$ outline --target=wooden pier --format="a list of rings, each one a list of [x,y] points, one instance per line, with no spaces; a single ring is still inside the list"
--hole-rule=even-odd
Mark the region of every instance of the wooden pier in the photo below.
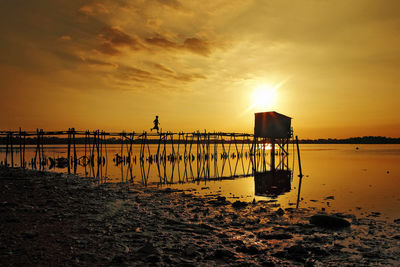
[[[254,171],[265,171],[268,167],[266,163],[266,151],[265,147],[271,144],[272,139],[256,137],[252,134],[244,133],[204,132],[199,131],[190,133],[178,132],[164,132],[156,133],[140,132],[108,132],[97,130],[78,131],[70,127],[67,131],[45,131],[41,128],[34,131],[0,131],[0,142],[5,148],[4,161],[0,161],[1,165],[25,168],[29,163],[33,168],[41,170],[49,163],[45,153],[44,145],[55,144],[66,144],[67,156],[64,160],[69,172],[79,163],[86,165],[102,164],[108,159],[107,146],[111,144],[117,144],[121,146],[120,152],[115,157],[113,161],[127,163],[137,160],[141,162],[145,161],[160,162],[183,160],[196,160],[200,162],[209,162],[218,158],[237,157],[251,157]],[[288,155],[290,139],[286,138],[272,140],[279,147],[276,153],[273,147],[273,153],[279,157]],[[26,162],[25,153],[27,145],[35,145],[35,154],[31,162]],[[77,145],[84,145],[84,156],[77,157]],[[134,155],[133,150],[134,145],[140,146],[138,155]],[[150,144],[157,147],[156,152],[150,152]],[[15,157],[19,155],[19,164],[15,164]],[[217,149],[219,144],[219,152]]]

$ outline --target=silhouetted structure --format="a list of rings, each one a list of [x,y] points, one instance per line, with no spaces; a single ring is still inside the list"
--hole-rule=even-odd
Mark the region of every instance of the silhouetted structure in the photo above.
[[[291,118],[285,115],[273,111],[271,112],[267,112],[255,113],[255,122],[254,135],[257,137],[274,139],[291,138],[292,134],[291,127]]]
[[[284,154],[288,156],[288,147],[291,136],[292,138],[291,118],[285,115],[273,111],[271,112],[267,112],[255,113],[255,117],[254,138],[256,144],[261,143],[264,150],[265,150],[265,145],[266,143],[270,144],[271,148],[270,155],[270,165],[271,171],[275,170],[275,145],[277,144]],[[264,169],[260,171],[267,171]],[[265,159],[262,160],[265,162]]]

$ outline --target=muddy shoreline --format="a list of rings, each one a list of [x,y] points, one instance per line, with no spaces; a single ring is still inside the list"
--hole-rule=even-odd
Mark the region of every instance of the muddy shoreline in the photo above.
[[[288,208],[283,210],[267,202],[247,203],[238,202],[232,203],[221,197],[196,197],[191,192],[167,189],[161,190],[139,186],[129,187],[124,184],[98,184],[95,180],[63,174],[31,171],[18,169],[0,168],[0,266],[31,265],[47,266],[52,265],[69,266],[73,265],[152,266],[158,265],[201,266],[231,265],[236,266],[258,265],[267,266],[317,266],[360,265],[364,266],[389,265],[400,265],[400,221],[387,222],[373,218],[359,217],[349,214],[334,214],[336,218],[346,219],[352,226],[332,229],[310,223],[310,217],[316,214],[317,210]]]

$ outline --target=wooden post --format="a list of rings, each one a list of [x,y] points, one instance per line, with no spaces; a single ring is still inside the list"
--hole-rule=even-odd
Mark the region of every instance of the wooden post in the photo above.
[[[194,138],[194,132],[191,137],[192,137],[190,140],[189,150],[188,155],[189,153],[189,161],[191,162],[192,159],[191,154],[191,150]]]
[[[301,163],[300,152],[299,147],[298,136],[296,136],[296,140],[297,150],[298,158],[299,170],[299,174],[300,172],[299,177],[301,178],[303,177]]]
[[[103,165],[103,138],[104,134],[103,133],[105,132],[101,131],[100,138],[99,143],[100,141],[100,161],[102,167]]]
[[[73,144],[74,159],[73,160],[75,166],[77,164],[77,160],[76,145],[75,130],[75,128],[72,128],[72,132]]]
[[[6,138],[6,151],[5,162],[5,166],[8,166],[8,158],[9,142],[9,133],[7,133]]]
[[[105,170],[107,173],[107,168],[108,162],[107,164],[108,158],[107,146],[106,137],[105,138],[106,134],[104,132],[104,142],[105,158],[106,170]],[[134,136],[134,133],[133,134]]]
[[[146,134],[146,141],[149,158],[151,155],[151,154],[149,146],[149,141],[147,139],[147,131]]]
[[[99,166],[100,150],[100,132],[98,128],[96,136],[97,138],[96,137],[96,142],[97,158],[97,163]]]
[[[88,134],[86,130],[85,132],[84,149],[85,153],[84,151],[85,155],[85,165],[86,167],[87,159],[87,138]]]
[[[37,145],[39,164],[39,168],[41,171],[42,167],[42,160],[41,145],[41,139],[40,130],[38,130],[37,133]]]
[[[24,169],[26,165],[25,162],[25,150],[26,140],[26,136],[24,132],[23,145],[23,156],[22,161],[23,159],[22,163],[23,161],[23,167]]]
[[[172,156],[175,157],[175,153],[173,139],[173,134],[170,134],[171,138],[171,142],[172,152]]]
[[[11,131],[10,136],[10,148],[11,152],[10,150],[11,154],[11,167],[14,167],[13,151],[13,134]]]
[[[253,139],[252,158],[253,156],[253,172],[255,173],[257,170],[257,162],[256,158],[257,144],[257,137],[254,136]]]
[[[41,131],[41,148],[42,162],[45,160],[44,151],[44,132],[42,128]]]
[[[160,156],[159,154],[160,150],[160,147],[162,138],[162,134],[160,133],[159,137],[160,137],[158,144],[157,151],[157,158],[161,157]]]
[[[22,167],[22,141],[21,126],[19,129],[19,152],[20,156],[19,154],[20,158],[20,167]]]
[[[184,140],[184,158],[187,157],[187,142],[188,138],[187,134],[183,136]],[[185,168],[186,170],[186,167]]]
[[[207,162],[207,166],[208,180],[210,177],[210,164],[211,160],[210,153],[211,155],[210,150],[210,133],[208,133],[207,139],[208,137],[207,143],[208,147],[207,148],[208,158]]]
[[[68,163],[68,173],[70,173],[70,156],[71,142],[70,137],[71,131],[69,130],[71,130],[69,127],[67,134],[68,132],[68,149],[67,153]]]
[[[91,165],[94,166],[95,159],[94,152],[95,154],[96,141],[96,137],[97,131],[93,131],[93,141],[92,145],[91,160]]]

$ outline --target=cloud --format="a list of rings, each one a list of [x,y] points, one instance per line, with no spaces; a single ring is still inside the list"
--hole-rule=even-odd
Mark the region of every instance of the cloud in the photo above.
[[[210,44],[206,41],[196,38],[187,38],[184,42],[184,47],[190,51],[204,56],[208,56],[211,52],[211,48]]]
[[[83,13],[83,14],[92,16],[94,15],[101,14],[105,14],[109,13],[109,11],[106,7],[106,6],[101,3],[90,3],[92,4],[87,4],[79,8],[79,12]]]
[[[80,57],[82,61],[86,63],[91,66],[101,66],[117,68],[119,66],[116,64],[112,63],[101,60],[95,59],[90,58]]]
[[[154,75],[152,72],[134,67],[126,66],[121,66],[123,67],[119,67],[118,71],[119,71],[116,75],[117,78],[121,79],[126,81],[127,80],[143,83],[160,81],[161,79]]]
[[[171,41],[170,41],[163,37],[151,37],[153,38],[148,38],[145,40],[148,44],[156,46],[167,49],[176,48],[178,47],[177,44]]]
[[[183,8],[182,4],[179,1],[175,0],[156,0],[160,3],[165,6],[178,10],[182,10]]]
[[[210,55],[211,51],[211,47],[210,43],[204,40],[197,38],[186,38],[183,43],[184,44],[179,44],[175,42],[171,41],[166,38],[161,36],[157,36],[157,37],[148,38],[144,41],[149,44],[153,46],[157,46],[158,48],[162,48],[168,50],[175,49],[180,50],[184,50],[197,54],[204,56],[206,56]]]
[[[64,41],[71,41],[72,40],[71,36],[67,35],[62,35],[64,36],[59,37],[59,40]]]
[[[188,82],[192,82],[199,79],[204,79],[208,78],[206,76],[201,74],[185,73],[177,73],[169,68],[163,65],[158,63],[154,63],[153,66],[158,69],[161,70],[164,75],[167,79],[171,79],[171,78],[176,81]]]
[[[176,80],[184,82],[192,82],[199,79],[206,79],[206,76],[199,74],[179,74],[171,76],[172,77]]]
[[[163,71],[164,72],[171,74],[175,73],[175,72],[161,64],[157,63],[152,64],[158,69]]]
[[[105,27],[99,35],[99,37],[102,41],[101,45],[97,50],[103,54],[112,55],[116,55],[121,53],[120,48],[124,47],[128,47],[133,50],[141,50],[145,48],[141,41],[136,37],[128,34],[123,31],[118,27],[115,26],[111,27]]]

